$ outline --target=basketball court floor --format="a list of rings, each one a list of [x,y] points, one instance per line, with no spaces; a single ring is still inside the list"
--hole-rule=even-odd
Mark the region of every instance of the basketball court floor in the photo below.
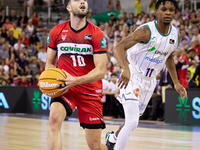
[[[200,150],[200,126],[189,126],[170,124],[166,124],[162,122],[140,121],[139,127],[132,133],[125,150]],[[46,142],[48,123],[48,116],[39,116],[19,114],[0,114],[0,150],[47,150],[47,142]],[[77,119],[69,118],[68,120],[63,122],[62,129],[63,146],[63,150],[89,150],[85,141],[84,130],[80,126]],[[102,132],[102,142],[105,143],[105,135],[108,131],[117,130],[118,126],[123,123],[123,120],[106,120],[106,128]]]

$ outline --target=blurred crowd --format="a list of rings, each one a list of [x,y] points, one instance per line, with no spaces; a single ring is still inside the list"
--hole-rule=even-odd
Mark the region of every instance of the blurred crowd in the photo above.
[[[9,16],[6,16],[4,8],[0,6],[0,86],[37,86],[39,76],[44,70],[47,57],[46,46],[48,33],[47,28],[44,24],[42,19],[38,17],[37,12],[32,9],[34,5],[33,1],[29,0],[24,2],[24,11],[17,17],[15,10],[11,10]],[[120,103],[116,99],[119,92],[117,85],[118,78],[120,77],[121,68],[113,55],[113,48],[123,39],[134,31],[139,26],[143,24],[156,19],[155,13],[155,0],[152,0],[149,6],[150,10],[150,13],[146,13],[141,10],[141,0],[135,0],[135,6],[137,9],[137,14],[124,12],[121,12],[121,8],[120,1],[117,1],[115,8],[112,1],[113,0],[109,0],[108,7],[109,10],[115,9],[121,13],[118,17],[111,14],[108,22],[101,21],[99,25],[97,24],[95,19],[92,18],[92,14],[90,11],[87,16],[87,20],[92,23],[99,26],[104,33],[107,40],[107,69],[106,74],[103,80],[103,95],[102,99],[104,107],[104,116],[108,116],[116,118],[124,118],[123,109]],[[177,11],[174,19],[171,24],[176,27],[180,34],[180,42],[176,50],[173,54],[178,76],[182,85],[186,88],[200,88],[200,82],[200,19],[198,15],[195,11],[190,9],[190,0],[185,0],[185,10],[182,14],[179,8]],[[164,104],[162,100],[162,88],[173,88],[173,84],[166,67],[164,67],[162,71],[157,76],[157,85],[149,105],[151,109],[147,109],[147,112],[140,118],[152,120],[164,120]],[[32,12],[31,17],[28,18],[25,13],[27,6],[31,6]],[[59,23],[66,22],[64,14],[58,22]]]

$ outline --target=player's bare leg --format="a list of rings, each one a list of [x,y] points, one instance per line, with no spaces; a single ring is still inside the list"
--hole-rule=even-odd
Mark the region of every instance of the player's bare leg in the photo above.
[[[61,131],[61,127],[62,123],[66,116],[66,111],[64,107],[61,103],[57,102],[53,102],[55,103],[52,103],[50,109],[49,122],[48,133],[47,140],[48,150],[61,150],[62,148],[62,144]]]
[[[107,150],[107,149],[106,145],[102,144],[101,141],[101,135],[102,129],[85,129],[85,135],[88,146],[90,149],[91,150]]]

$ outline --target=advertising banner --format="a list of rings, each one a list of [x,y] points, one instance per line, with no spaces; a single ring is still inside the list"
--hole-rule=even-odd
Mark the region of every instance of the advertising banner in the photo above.
[[[166,89],[166,93],[165,112],[165,122],[168,123],[177,123],[189,125],[196,125],[200,126],[200,89],[187,89],[187,91],[188,97],[183,100],[181,98],[179,94],[173,89]]]
[[[26,109],[26,88],[24,87],[0,87],[0,112],[3,113],[23,113]]]

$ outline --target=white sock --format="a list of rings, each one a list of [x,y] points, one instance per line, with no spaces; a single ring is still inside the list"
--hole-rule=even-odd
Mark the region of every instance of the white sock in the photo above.
[[[125,123],[123,127],[119,133],[117,139],[115,150],[124,150],[130,136],[133,130],[137,127],[139,120],[139,112],[138,101],[131,101],[128,103],[123,104],[123,106],[125,114]]]
[[[117,136],[116,138],[115,133],[111,134],[110,133],[109,140],[108,138],[109,142],[114,143],[116,143],[117,139]]]

